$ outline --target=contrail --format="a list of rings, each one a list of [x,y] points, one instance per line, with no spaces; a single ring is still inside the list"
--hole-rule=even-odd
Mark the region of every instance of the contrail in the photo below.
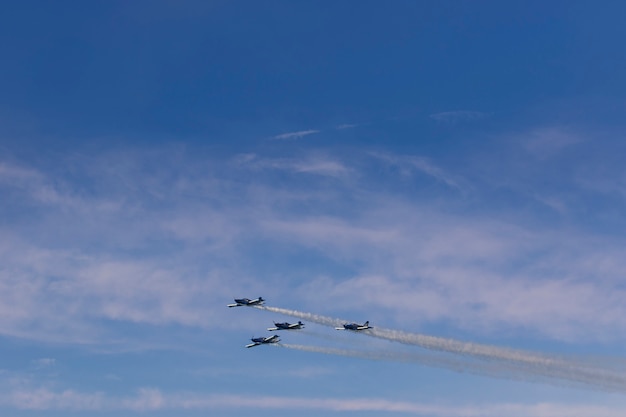
[[[351,357],[374,360],[408,362],[419,363],[432,366],[451,368],[461,371],[468,370],[473,367],[468,361],[461,361],[452,357],[434,353],[397,352],[391,351],[367,351],[361,350],[341,349],[318,346],[278,343],[275,346],[304,351],[331,355]],[[490,364],[481,363],[479,367],[483,368]]]
[[[361,331],[359,333],[405,344],[419,346],[426,349],[482,357],[486,359],[496,359],[517,361],[538,364],[550,364],[557,360],[546,356],[505,348],[459,341],[452,339],[444,338],[375,327],[367,330]],[[332,327],[339,327],[349,321],[300,311],[268,306],[254,306],[256,308],[296,317],[320,324]]]
[[[626,375],[604,368],[583,363],[579,360],[569,360],[539,353],[461,341],[451,339],[376,327],[358,333],[408,345],[418,346],[432,351],[446,353],[466,357],[462,364],[459,360],[451,363],[450,358],[435,358],[439,362],[438,366],[443,366],[455,370],[465,367],[475,369],[481,372],[493,373],[494,369],[498,369],[530,375],[561,379],[589,385],[614,391],[626,392]],[[254,306],[256,308],[299,318],[330,327],[341,327],[345,320],[294,310],[265,306]],[[372,355],[368,353],[368,359],[378,359],[372,356],[378,355],[380,360],[389,359],[389,355],[383,357],[377,353]],[[344,352],[350,352],[356,356],[353,351],[344,351],[338,350],[331,354],[340,355]],[[468,358],[474,358],[473,362]]]
[[[368,351],[332,348],[320,346],[303,345],[293,344],[278,343],[274,346],[303,351],[333,355],[351,357],[374,360],[409,362],[417,362],[427,364],[434,364],[439,361],[426,354],[412,353],[402,353],[387,351]],[[440,362],[450,366],[456,365],[462,369],[463,364],[453,359],[442,358]]]
[[[519,368],[511,364],[486,362],[469,358],[455,358],[448,353],[432,352],[415,353],[386,351],[370,351],[330,348],[328,347],[279,343],[274,346],[309,352],[348,357],[359,358],[369,360],[403,362],[416,363],[422,365],[446,369],[462,373],[466,373],[529,382],[543,382],[558,386],[583,387],[616,391],[621,391],[613,388],[591,384],[586,381],[557,378],[552,375],[531,374],[528,370]]]
[[[281,308],[277,307],[273,307],[262,305],[255,305],[251,307],[263,310],[274,312],[294,317],[303,319],[323,325],[334,327],[342,326],[341,325],[346,322],[340,319],[334,318],[329,317],[311,313],[303,312],[295,310]]]

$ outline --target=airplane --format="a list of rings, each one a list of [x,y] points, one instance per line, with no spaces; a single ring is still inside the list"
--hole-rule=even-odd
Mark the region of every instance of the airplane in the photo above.
[[[267,330],[271,331],[282,330],[291,330],[300,329],[304,328],[304,324],[300,321],[298,321],[298,323],[291,324],[287,322],[282,323],[278,323],[274,322],[274,323],[276,327],[268,328]]]
[[[277,343],[281,340],[280,339],[278,335],[272,335],[272,336],[256,338],[251,338],[252,343],[245,346],[246,348],[250,348],[256,346],[264,344],[270,344]]]
[[[226,305],[229,307],[246,306],[250,306],[261,305],[266,301],[261,297],[258,298],[253,300],[251,300],[247,298],[238,299],[234,299],[235,303],[234,304],[230,304]]]
[[[364,324],[350,323],[343,324],[343,327],[338,327],[334,328],[337,330],[347,330],[358,331],[370,329],[373,327],[369,326],[369,321],[366,321]]]

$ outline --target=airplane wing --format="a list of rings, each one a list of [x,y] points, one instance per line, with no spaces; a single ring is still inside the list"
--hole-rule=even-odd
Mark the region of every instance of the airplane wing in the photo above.
[[[343,327],[336,327],[335,330],[347,330]]]
[[[273,327],[271,328],[267,328],[268,331],[274,331],[281,330],[277,327]]]
[[[260,345],[260,343],[252,343],[244,346],[247,348],[249,348]]]
[[[229,304],[226,306],[230,308],[234,307],[241,306],[241,304]]]

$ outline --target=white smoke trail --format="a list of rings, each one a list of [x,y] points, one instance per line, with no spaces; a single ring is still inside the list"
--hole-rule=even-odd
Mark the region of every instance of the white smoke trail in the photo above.
[[[530,373],[525,369],[521,369],[511,364],[486,362],[465,357],[461,358],[452,356],[448,353],[432,352],[415,353],[387,351],[368,351],[344,349],[340,349],[318,346],[279,343],[274,346],[308,352],[339,356],[358,358],[369,360],[416,363],[421,365],[446,369],[458,372],[514,380],[530,382],[541,382],[559,386],[601,389],[612,391],[621,391],[614,388],[593,385],[585,381],[557,378],[551,375],[543,375]]]
[[[323,325],[334,327],[338,327],[347,322],[339,319],[329,317],[295,310],[281,308],[277,307],[273,307],[262,305],[255,305],[251,306],[257,309],[274,312],[286,315],[293,317],[299,318]]]
[[[553,364],[557,359],[538,354],[493,346],[457,341],[457,340],[381,328],[375,327],[358,333],[365,334],[383,339],[410,345],[415,345],[427,349],[481,357],[488,359],[498,359],[540,364]],[[255,306],[256,308],[300,318],[323,325],[334,327],[340,327],[348,321],[315,314],[275,307],[263,306]]]
[[[468,370],[473,367],[471,363],[466,361],[462,361],[452,357],[434,353],[418,353],[385,351],[367,351],[361,350],[341,349],[319,346],[277,343],[275,346],[304,351],[332,355],[359,358],[373,360],[392,361],[418,363],[431,366],[453,368],[459,371]],[[484,368],[490,364],[481,363],[479,367]]]
[[[491,374],[498,373],[498,369],[515,374],[518,379],[521,374],[529,376],[561,379],[613,391],[626,392],[626,375],[609,369],[585,363],[579,360],[560,358],[539,353],[460,341],[451,339],[376,327],[359,333],[387,340],[420,347],[433,351],[466,357],[463,361],[450,362],[450,358],[436,357],[429,358],[430,361],[439,361],[437,366],[443,366],[454,370],[465,369],[474,369],[479,372]],[[256,306],[256,308],[283,314],[331,327],[339,327],[347,321],[339,319],[294,310],[265,306]],[[373,359],[378,355],[379,359],[384,360],[380,353],[371,354],[366,358]],[[340,349],[332,354],[342,354]]]

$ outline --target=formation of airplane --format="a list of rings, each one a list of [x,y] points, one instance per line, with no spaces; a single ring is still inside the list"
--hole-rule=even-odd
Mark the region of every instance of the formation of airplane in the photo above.
[[[264,344],[270,344],[277,343],[281,340],[280,339],[278,335],[272,335],[272,336],[256,338],[251,338],[252,343],[249,344],[244,347],[248,348],[252,348],[250,347],[258,346]]]
[[[334,329],[339,330],[345,330],[360,331],[369,329],[373,328],[369,325],[369,321],[366,321],[364,324],[350,323],[343,324],[343,327],[337,327]]]
[[[304,324],[300,321],[298,321],[298,323],[291,324],[287,322],[281,323],[274,322],[275,327],[268,328],[267,330],[271,331],[284,330],[293,330],[300,329],[304,328]]]
[[[252,300],[247,298],[235,299],[234,298],[235,303],[233,304],[228,304],[227,307],[250,306],[261,305],[266,301],[261,297],[256,298],[258,299],[254,299]]]
[[[274,322],[275,327],[271,327],[267,329],[268,331],[289,330],[295,330],[304,328],[304,324],[301,320],[296,323],[282,322]],[[261,297],[254,299],[244,298],[234,299],[235,303],[226,305],[229,307],[248,306],[256,306],[264,304],[265,300]],[[256,338],[251,338],[252,343],[244,346],[249,348],[265,344],[273,344],[277,343],[281,340],[278,335],[272,335],[272,336]],[[373,328],[369,325],[369,321],[362,324],[354,323],[346,323],[341,326],[343,327],[336,327],[335,330],[343,330],[360,331]]]

